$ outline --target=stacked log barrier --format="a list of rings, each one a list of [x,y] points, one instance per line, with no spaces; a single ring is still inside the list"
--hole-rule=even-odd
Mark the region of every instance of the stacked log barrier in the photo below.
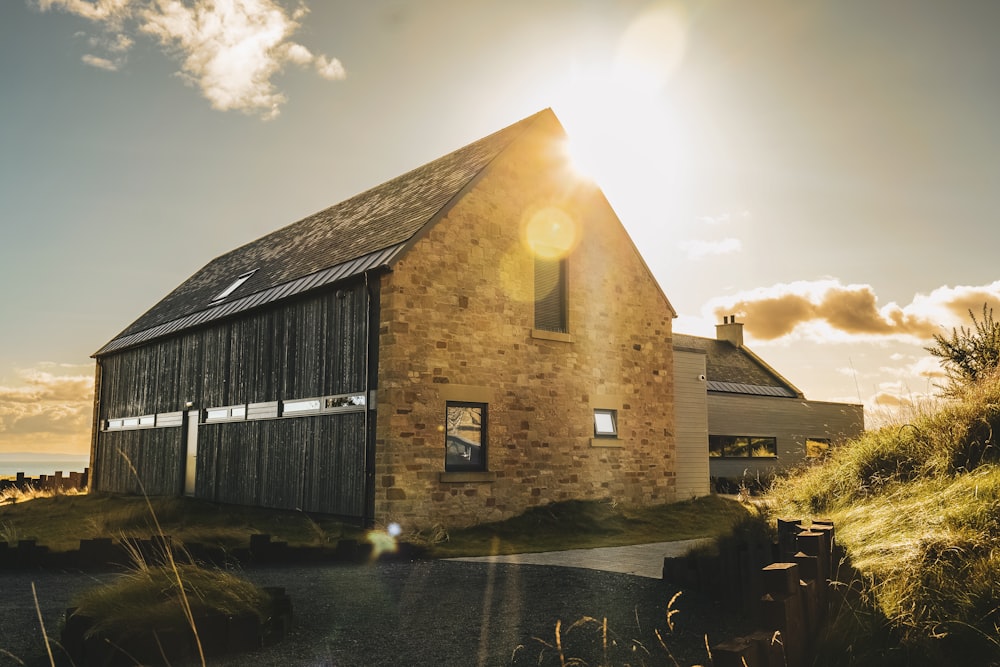
[[[744,566],[738,567],[734,578],[729,568],[718,566],[724,562],[740,562],[740,548],[708,557],[696,555],[664,559],[663,578],[681,588],[702,592],[719,601],[732,603],[741,602],[740,608],[744,613],[760,620],[759,629],[751,634],[717,643],[711,649],[714,667],[801,667],[811,663],[818,635],[827,622],[831,602],[830,585],[836,565],[845,558],[836,545],[833,524],[827,520],[814,520],[807,526],[798,521],[778,520],[777,541],[770,546],[771,561],[755,569]],[[760,591],[753,603],[747,603],[747,593]]]

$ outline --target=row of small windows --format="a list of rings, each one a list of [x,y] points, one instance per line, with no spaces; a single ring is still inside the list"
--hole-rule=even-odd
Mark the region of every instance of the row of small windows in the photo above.
[[[201,412],[201,422],[206,423],[287,417],[294,417],[321,414],[364,411],[366,404],[365,395],[360,392],[302,399],[212,407]],[[105,430],[125,430],[181,426],[183,422],[183,412],[172,412],[129,417],[121,417],[108,419],[105,424]]]
[[[709,457],[742,458],[774,458],[778,457],[777,446],[777,439],[773,437],[709,435]],[[805,439],[805,454],[807,458],[822,458],[828,455],[831,447],[831,440],[827,438],[810,437]]]

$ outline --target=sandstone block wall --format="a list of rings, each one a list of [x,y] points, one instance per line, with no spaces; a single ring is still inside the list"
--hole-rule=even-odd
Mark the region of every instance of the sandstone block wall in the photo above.
[[[601,192],[570,170],[553,128],[541,127],[509,147],[382,280],[376,458],[375,510],[377,522],[397,521],[407,529],[462,526],[510,517],[532,506],[565,499],[606,499],[629,504],[663,503],[674,499],[675,459],[671,327],[672,311]],[[573,225],[577,240],[567,256],[569,334],[553,335],[533,330],[533,255],[524,237],[528,228]],[[482,473],[445,473],[444,408],[449,399],[488,402],[487,470]],[[619,438],[610,440],[593,438],[593,409],[617,409]]]

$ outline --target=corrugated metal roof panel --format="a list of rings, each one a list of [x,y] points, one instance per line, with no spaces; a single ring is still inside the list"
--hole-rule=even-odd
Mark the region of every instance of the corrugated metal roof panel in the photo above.
[[[117,337],[93,355],[99,356],[136,346],[154,339],[166,336],[191,327],[217,320],[261,306],[353,277],[375,268],[387,266],[387,258],[391,258],[403,244],[399,244],[315,273],[237,300],[223,304],[138,332]]]
[[[796,398],[796,394],[786,387],[757,385],[731,382],[712,381],[710,380],[706,383],[708,391],[778,397]]]

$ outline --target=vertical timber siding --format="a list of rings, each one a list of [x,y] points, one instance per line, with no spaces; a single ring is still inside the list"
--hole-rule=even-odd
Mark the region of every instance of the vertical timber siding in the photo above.
[[[710,482],[708,452],[708,411],[705,375],[706,369],[706,354],[702,351],[688,351],[675,348],[674,359],[676,432],[677,446],[677,499],[684,499],[706,495],[710,492]]]
[[[367,302],[365,285],[358,282],[236,319],[101,357],[102,375],[99,415],[102,426],[108,418],[180,411],[189,403],[201,410],[216,406],[295,399],[362,391],[366,388]],[[197,496],[226,502],[361,516],[364,502],[364,413],[350,413],[305,417],[213,423],[199,425]],[[182,427],[97,432],[95,458],[101,491],[137,492],[135,477],[118,453],[119,447],[132,459],[149,494],[181,494],[183,487],[184,436]]]

